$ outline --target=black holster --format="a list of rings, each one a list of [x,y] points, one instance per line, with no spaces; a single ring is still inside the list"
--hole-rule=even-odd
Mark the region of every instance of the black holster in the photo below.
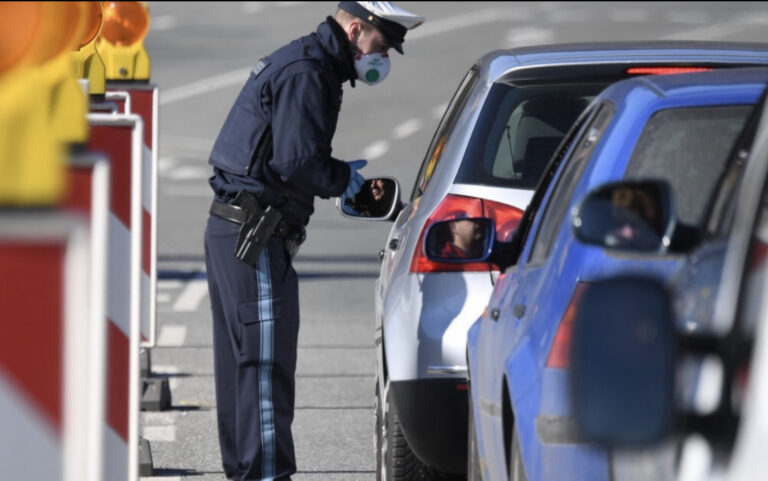
[[[252,266],[257,268],[259,255],[275,232],[282,218],[282,214],[271,206],[262,210],[256,197],[245,191],[241,191],[233,203],[242,208],[245,213],[245,218],[242,223],[237,240],[234,253],[237,258]]]

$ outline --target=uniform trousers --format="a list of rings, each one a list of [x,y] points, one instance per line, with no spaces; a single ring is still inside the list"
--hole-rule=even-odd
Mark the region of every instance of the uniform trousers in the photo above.
[[[224,472],[229,479],[241,481],[252,480],[288,480],[296,470],[294,448],[291,430],[294,410],[296,361],[299,317],[297,276],[281,239],[272,237],[260,255],[256,268],[237,259],[233,253],[240,225],[211,215],[205,231],[205,256],[213,322],[214,366],[219,441]]]

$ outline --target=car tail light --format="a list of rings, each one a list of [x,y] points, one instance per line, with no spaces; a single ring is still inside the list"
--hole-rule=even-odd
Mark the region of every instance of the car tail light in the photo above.
[[[631,75],[661,75],[676,74],[702,72],[714,70],[713,68],[705,67],[631,67],[626,69],[625,73]]]
[[[458,211],[469,217],[486,217],[492,219],[496,224],[496,232],[497,238],[503,241],[509,241],[523,214],[523,210],[501,203],[477,198],[454,195],[447,195],[430,216],[420,234],[417,246],[410,267],[410,272],[417,273],[446,272],[474,272],[491,271],[496,267],[490,262],[456,263],[449,263],[437,262],[427,259],[423,246],[426,230],[434,223],[453,218]]]
[[[549,353],[546,363],[546,368],[567,369],[569,365],[570,348],[573,324],[581,297],[587,284],[583,282],[579,282],[576,287],[564,315],[556,332]]]

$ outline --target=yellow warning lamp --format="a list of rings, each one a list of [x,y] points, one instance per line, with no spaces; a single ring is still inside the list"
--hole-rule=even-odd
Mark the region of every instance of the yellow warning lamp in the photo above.
[[[35,61],[43,80],[48,86],[41,95],[49,94],[50,118],[53,138],[68,144],[81,144],[87,140],[88,130],[86,117],[88,103],[80,85],[75,77],[71,52],[78,45],[85,27],[84,20],[85,2],[43,2],[43,27],[40,35],[47,38],[40,42],[42,46],[35,54]]]
[[[50,85],[34,64],[39,61],[38,55],[52,44],[44,31],[47,25],[44,2],[0,2],[0,107],[0,191],[0,205],[27,206],[49,205],[58,201],[63,193],[64,183],[64,145],[52,135],[50,100]]]
[[[147,33],[149,25],[149,14],[146,6],[143,2],[129,1],[111,2],[104,2],[103,19],[103,24],[97,47],[105,63],[107,71],[107,79],[111,81],[148,81],[150,77],[150,61],[149,56],[143,44],[143,40]]]
[[[75,74],[79,78],[88,80],[89,95],[104,95],[106,90],[106,67],[96,47],[96,39],[101,31],[103,20],[103,7],[101,1],[89,1],[83,2],[82,21],[83,26],[79,43],[71,54],[75,65]]]

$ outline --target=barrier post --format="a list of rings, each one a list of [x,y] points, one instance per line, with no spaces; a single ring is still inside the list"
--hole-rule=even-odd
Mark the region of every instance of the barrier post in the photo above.
[[[111,162],[110,177],[111,198],[109,206],[109,245],[107,313],[109,320],[107,329],[108,359],[106,452],[107,481],[136,481],[139,468],[139,391],[140,297],[142,214],[141,194],[142,190],[142,144],[143,122],[137,115],[92,113],[87,115],[91,128],[91,136],[88,143],[89,150],[108,154]]]

